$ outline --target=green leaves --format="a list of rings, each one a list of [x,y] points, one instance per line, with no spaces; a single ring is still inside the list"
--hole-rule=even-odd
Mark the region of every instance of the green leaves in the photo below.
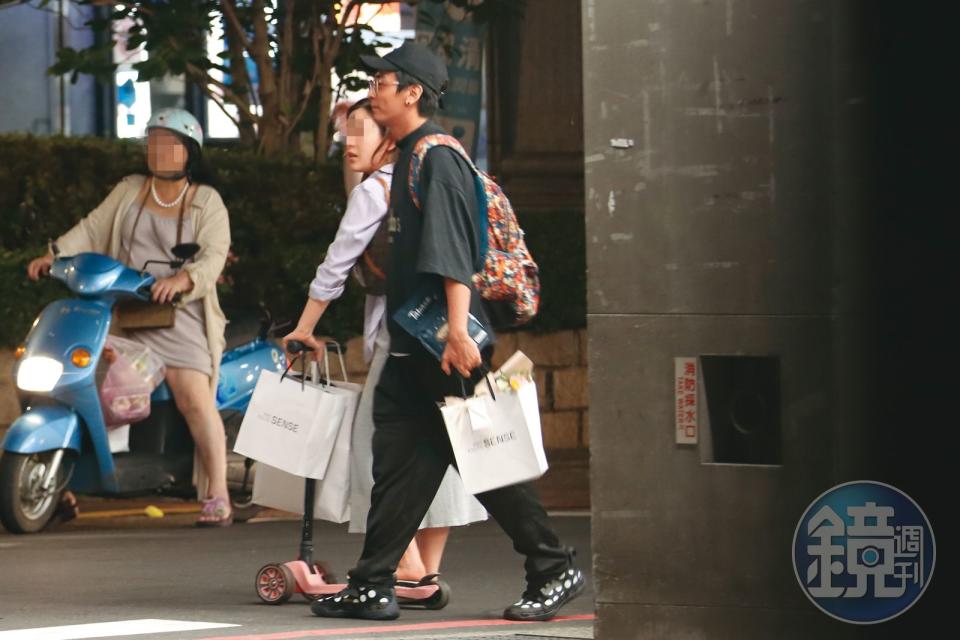
[[[57,52],[57,60],[48,70],[49,75],[62,75],[70,73],[72,82],[76,82],[79,74],[89,74],[104,82],[112,82],[112,75],[116,68],[112,60],[112,43],[92,46],[86,49],[78,50],[68,47],[61,49]]]
[[[263,107],[264,119],[247,116],[247,136],[260,135],[260,146],[266,153],[283,154],[299,145],[287,143],[299,132],[325,128],[330,84],[329,71],[334,71],[341,82],[340,90],[363,91],[360,57],[388,44],[367,24],[339,25],[334,0],[295,0],[291,3],[271,1],[235,0],[229,5],[234,8],[239,31],[250,44],[241,55],[238,42],[233,43],[234,61],[240,57],[257,59],[263,93],[254,96],[244,74],[238,73],[231,91],[223,91],[224,99],[247,115],[254,104]],[[147,60],[135,56],[133,66],[141,83],[168,75],[186,75],[204,91],[217,84],[218,77],[203,76],[213,70],[229,73],[228,65],[210,59],[206,45],[207,36],[215,25],[229,35],[237,33],[223,11],[226,4],[221,0],[131,0],[114,5],[107,18],[97,17],[88,22],[92,30],[102,34],[101,43],[84,49],[63,48],[48,72],[54,75],[69,74],[74,83],[79,74],[90,74],[110,85],[117,67],[112,58],[115,41],[123,42],[127,51],[147,50]],[[525,4],[522,0],[446,0],[481,23],[501,13],[514,14]],[[287,19],[294,25],[293,36],[281,47],[281,39]],[[103,7],[105,0],[73,0],[76,4]],[[321,56],[336,52],[333,61],[322,58],[317,66],[316,50]],[[385,4],[387,0],[365,0],[366,4]],[[227,51],[215,55],[225,61],[231,54]],[[266,33],[260,32],[254,26],[267,25]],[[322,156],[325,145],[318,144],[316,151]]]
[[[234,148],[208,148],[203,153],[214,173],[214,182],[229,210],[235,262],[228,266],[220,293],[225,309],[266,305],[277,319],[295,319],[303,308],[309,283],[336,231],[345,208],[342,175],[338,166],[317,166],[302,160],[281,161]],[[25,279],[26,263],[44,252],[47,240],[63,233],[98,205],[123,176],[144,171],[145,162],[143,145],[99,139],[0,135],[0,248],[0,337],[0,346],[13,346],[21,341],[37,312],[49,301],[66,293],[57,282],[40,286]],[[578,211],[519,212],[527,243],[542,272],[542,309],[530,329],[538,331],[584,327],[586,310],[584,212]],[[350,282],[346,293],[324,316],[321,331],[344,339],[362,332],[363,294]]]
[[[346,29],[334,67],[335,72],[347,90],[356,91],[364,89],[367,81],[361,77],[359,72],[362,68],[360,55],[375,55],[377,48],[389,45],[387,41],[381,38],[381,34],[365,24],[359,24]]]
[[[142,0],[115,6],[108,18],[94,18],[86,23],[96,32],[109,34],[105,41],[82,50],[64,48],[58,52],[56,63],[47,71],[52,75],[70,74],[75,82],[77,74],[90,74],[105,82],[112,82],[111,76],[117,67],[112,58],[115,39],[125,40],[126,49],[131,52],[143,46],[149,52],[149,58],[134,65],[139,74],[139,81],[146,81],[166,75],[183,75],[189,63],[206,70],[210,65],[206,51],[206,37],[219,6],[219,2],[212,0]],[[80,5],[99,5],[101,0],[75,0]],[[125,27],[114,35],[113,26]]]

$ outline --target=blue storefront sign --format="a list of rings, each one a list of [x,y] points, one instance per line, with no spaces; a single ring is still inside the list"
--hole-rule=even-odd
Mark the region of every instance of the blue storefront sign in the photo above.
[[[453,135],[458,138],[472,157],[476,158],[482,103],[483,69],[483,48],[485,37],[485,26],[476,24],[464,10],[447,3],[423,3],[418,4],[416,26],[417,40],[426,44],[446,60],[449,77],[448,89],[443,98],[443,108],[436,117],[437,122]]]

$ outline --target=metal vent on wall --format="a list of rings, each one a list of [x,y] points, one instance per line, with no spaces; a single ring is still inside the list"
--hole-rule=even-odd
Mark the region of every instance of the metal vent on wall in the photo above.
[[[782,457],[780,362],[777,356],[704,355],[700,357],[703,388],[707,410],[707,423],[702,444],[702,462],[709,463],[768,465],[780,465]]]

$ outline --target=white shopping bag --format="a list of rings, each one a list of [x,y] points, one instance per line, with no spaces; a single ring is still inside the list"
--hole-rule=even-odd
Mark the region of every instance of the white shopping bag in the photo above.
[[[330,381],[327,391],[343,399],[344,411],[324,478],[316,483],[314,506],[314,518],[340,523],[350,520],[350,475],[352,427],[363,386],[345,381]],[[258,464],[253,487],[253,502],[264,506],[300,514],[304,513],[304,478],[264,464]],[[329,367],[325,356],[326,374],[329,379]],[[346,377],[341,356],[341,369]],[[313,379],[317,378],[316,368]]]
[[[347,397],[327,386],[284,377],[275,372],[265,370],[261,373],[242,423],[234,448],[235,452],[297,476],[322,479],[326,472],[349,401]]]
[[[124,453],[130,451],[129,444],[130,428],[130,424],[115,427],[107,430],[108,442],[111,453]]]
[[[536,386],[528,369],[524,376],[513,376],[513,387],[509,382],[492,396],[482,385],[478,385],[476,395],[470,398],[447,398],[441,410],[463,483],[469,493],[475,494],[539,478],[548,468],[542,438]],[[503,368],[491,377],[496,380]]]
[[[350,441],[352,434],[352,424],[346,424],[341,427],[330,461],[325,478],[316,482],[314,505],[314,518],[340,523],[350,520]],[[262,463],[258,463],[253,485],[253,502],[260,505],[300,514],[304,513],[305,479]]]

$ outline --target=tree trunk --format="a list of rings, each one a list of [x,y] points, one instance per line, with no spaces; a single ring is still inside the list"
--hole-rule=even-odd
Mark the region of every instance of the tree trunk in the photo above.
[[[329,149],[331,136],[329,131],[331,110],[332,97],[329,84],[330,71],[328,68],[322,82],[318,86],[319,94],[319,101],[317,127],[314,136],[315,163],[319,164],[326,161]]]
[[[237,94],[248,99],[253,98],[253,92],[243,53],[243,46],[232,24],[228,20],[224,20],[224,26],[229,54],[230,65],[230,73],[232,80],[232,87]],[[249,104],[245,114],[243,105],[238,105],[238,117],[239,123],[238,127],[240,140],[243,145],[253,147],[257,146],[257,134],[252,117],[249,112]]]
[[[287,132],[282,117],[281,102],[283,98],[277,83],[277,75],[273,66],[273,60],[270,56],[270,39],[265,6],[265,0],[254,0],[251,6],[254,37],[252,43],[252,56],[257,66],[259,77],[259,95],[263,112],[259,122],[260,152],[267,156],[279,155],[285,151]]]
[[[241,120],[238,128],[240,141],[243,146],[253,148],[257,146],[257,133],[253,123],[246,120]]]
[[[274,156],[283,155],[287,149],[287,143],[288,133],[285,128],[277,117],[276,110],[272,108],[269,113],[265,104],[264,107],[264,114],[259,123],[259,137],[260,141],[259,148],[260,153],[267,156]]]

